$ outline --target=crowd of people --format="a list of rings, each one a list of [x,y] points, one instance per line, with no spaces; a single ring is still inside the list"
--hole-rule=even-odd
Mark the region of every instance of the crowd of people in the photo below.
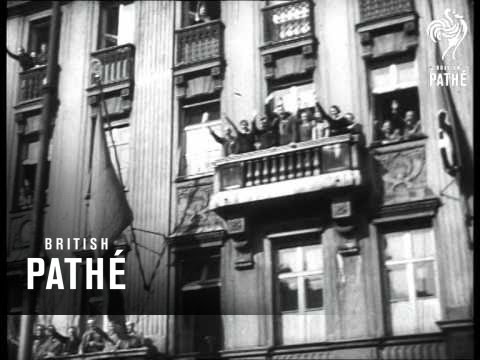
[[[48,57],[47,50],[47,43],[40,43],[40,50],[37,54],[34,50],[29,53],[22,47],[19,48],[17,54],[12,53],[8,48],[6,49],[9,56],[18,61],[23,71],[25,71],[35,67],[46,65]]]
[[[255,114],[251,122],[244,119],[239,122],[239,128],[225,113],[221,116],[229,125],[226,129],[223,136],[216,134],[212,128],[208,127],[211,134],[218,143],[222,144],[225,156],[232,154],[238,154],[263,149],[333,136],[350,133],[360,132],[360,125],[354,121],[354,116],[351,112],[343,114],[338,106],[332,105],[327,113],[317,100],[313,112],[310,108],[300,109],[300,99],[298,99],[297,113],[293,114],[285,109],[281,100],[272,111],[270,105],[273,95],[269,95],[265,102],[265,111],[264,115]],[[208,121],[208,112],[202,117],[202,122]]]
[[[53,358],[59,356],[100,352],[109,352],[118,350],[143,347],[144,343],[143,336],[135,331],[135,323],[129,321],[123,325],[115,322],[110,322],[106,332],[97,326],[94,319],[89,319],[87,323],[87,328],[84,333],[80,336],[75,326],[68,327],[67,336],[60,334],[56,329],[54,325],[45,326],[41,324],[37,324],[34,331],[34,339],[32,349],[32,360]]]
[[[411,140],[425,136],[422,132],[420,123],[416,113],[414,110],[407,110],[403,116],[401,115],[399,102],[395,99],[391,102],[389,114],[382,122],[376,120],[374,124],[375,130],[375,136],[374,134],[375,143],[379,143],[383,144],[401,141],[402,140]]]

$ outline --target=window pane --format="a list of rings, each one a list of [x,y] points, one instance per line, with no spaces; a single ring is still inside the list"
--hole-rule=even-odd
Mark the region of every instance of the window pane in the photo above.
[[[433,261],[429,261],[415,264],[415,284],[416,294],[417,298],[430,297],[436,295],[435,283],[434,278],[434,272]]]
[[[405,237],[405,233],[394,233],[390,234],[386,234],[385,237],[386,244],[385,255],[385,260],[390,260],[395,261],[400,260],[404,260],[409,258],[407,246],[407,241],[408,241]]]
[[[311,271],[317,270],[321,271],[323,268],[323,257],[322,252],[321,245],[313,245],[304,247],[304,270]]]
[[[388,274],[390,295],[390,301],[408,301],[408,287],[406,273],[406,267],[403,265],[398,265],[394,266],[388,266],[386,270],[387,270]]]
[[[426,229],[422,230],[412,231],[412,238],[413,258],[419,258],[432,257],[435,253],[433,239],[431,229]]]
[[[313,276],[305,279],[306,305],[307,309],[319,308],[323,308],[323,282],[321,276]]]
[[[293,311],[298,310],[298,301],[297,292],[298,294],[297,278],[289,278],[285,279],[279,279],[280,295],[280,312],[289,311]]]
[[[278,252],[278,257],[277,272],[282,273],[297,272],[302,270],[301,268],[301,264],[299,264],[298,259],[297,252],[297,248],[289,248],[285,249],[280,249]]]

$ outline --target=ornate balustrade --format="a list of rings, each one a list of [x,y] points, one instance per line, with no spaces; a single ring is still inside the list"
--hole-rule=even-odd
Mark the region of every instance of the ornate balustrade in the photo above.
[[[175,66],[178,67],[188,66],[199,63],[223,58],[224,24],[219,20],[198,24],[180,29],[175,31],[176,37],[177,52],[176,57]]]
[[[311,1],[307,0],[300,0],[268,6],[262,9],[264,18],[264,40],[265,44],[270,44],[289,40],[313,34],[313,5]]]
[[[101,68],[100,70],[102,85],[108,85],[115,84],[120,82],[129,81],[133,81],[134,75],[135,46],[131,44],[129,44],[106,48],[92,53],[91,52],[91,57],[99,60]],[[90,85],[95,86],[94,73],[98,70],[91,67]]]
[[[361,22],[373,20],[377,20],[389,17],[391,17],[414,11],[413,5],[411,0],[360,0],[360,16]]]
[[[325,189],[360,185],[362,181],[360,161],[360,136],[347,134],[334,137],[316,140],[230,156],[215,162],[215,187],[210,206],[212,209],[236,204],[292,195]]]
[[[46,65],[42,65],[19,73],[19,82],[18,103],[34,100],[42,97],[42,87],[46,78]]]

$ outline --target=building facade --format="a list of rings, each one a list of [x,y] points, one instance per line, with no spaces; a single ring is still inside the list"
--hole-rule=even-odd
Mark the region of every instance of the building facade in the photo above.
[[[172,358],[284,359],[363,358],[368,359],[473,358],[473,250],[470,218],[473,205],[473,2],[465,0],[335,0],[298,0],[290,1],[62,1],[59,53],[58,109],[51,121],[44,237],[88,237],[89,171],[92,119],[104,117],[109,148],[135,219],[115,244],[126,250],[126,290],[121,298],[129,321],[133,321],[161,356]],[[14,334],[25,285],[25,264],[32,241],[32,201],[38,157],[38,127],[43,106],[42,85],[47,65],[41,64],[23,71],[18,61],[7,56],[7,247],[8,307]],[[220,114],[226,113],[236,125],[262,111],[268,94],[289,109],[314,109],[316,100],[326,109],[333,105],[354,115],[359,131],[226,156],[207,130],[219,133],[227,127]],[[7,46],[12,52],[21,47],[39,54],[48,42],[51,2],[8,1]],[[38,314],[84,314],[80,315],[39,315],[40,321],[82,326],[87,316],[101,317],[105,296],[95,291],[72,290],[39,297]],[[441,56],[447,49],[446,42],[435,42],[426,34],[429,23],[446,15],[445,9],[453,9],[470,30],[456,48],[455,56]],[[448,163],[439,129],[442,109],[455,129],[457,168]],[[457,66],[467,79],[444,87],[438,81],[439,66]],[[81,252],[57,251],[46,256],[83,256]],[[408,112],[413,119],[411,135],[405,119]],[[403,129],[402,135],[387,127]],[[148,356],[141,352],[124,356]],[[99,74],[102,86],[94,81]]]

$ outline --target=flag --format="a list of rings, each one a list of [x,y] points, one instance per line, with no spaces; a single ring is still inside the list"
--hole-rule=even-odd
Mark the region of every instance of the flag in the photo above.
[[[133,215],[127,200],[121,183],[113,167],[106,141],[105,133],[101,116],[95,121],[95,126],[93,140],[93,151],[91,167],[91,183],[90,191],[91,197],[89,213],[90,235],[93,238],[108,238],[109,244],[109,250],[112,250],[113,241],[119,238],[122,232],[133,220]]]

